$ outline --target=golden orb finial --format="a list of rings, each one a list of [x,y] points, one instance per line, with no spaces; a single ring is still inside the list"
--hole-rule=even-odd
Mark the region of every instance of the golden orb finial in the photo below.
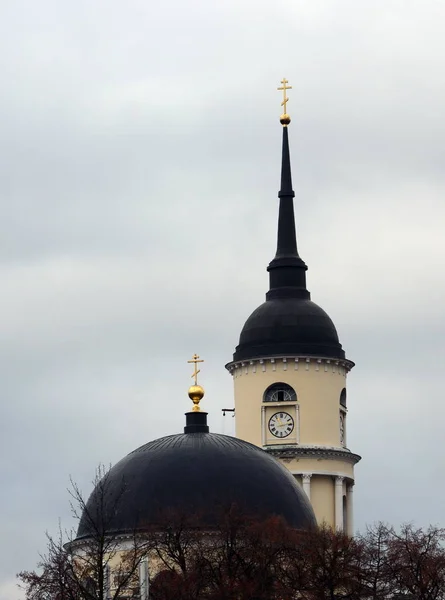
[[[205,393],[203,388],[199,384],[198,386],[197,377],[201,370],[197,368],[197,364],[205,361],[201,359],[198,354],[194,354],[191,360],[186,362],[194,364],[194,373],[190,376],[194,378],[194,385],[191,386],[188,391],[188,395],[194,404],[192,411],[199,412],[200,408],[199,404]]]
[[[205,393],[203,388],[199,385],[193,385],[188,389],[188,394],[190,398],[194,404],[192,411],[196,412],[200,412],[200,408],[199,404]]]
[[[284,107],[284,113],[280,117],[280,122],[285,128],[290,124],[291,120],[290,116],[286,111],[286,105],[289,99],[286,96],[286,90],[292,89],[292,86],[287,86],[288,80],[283,78],[281,82],[282,86],[276,89],[283,92],[283,100],[280,105]]]

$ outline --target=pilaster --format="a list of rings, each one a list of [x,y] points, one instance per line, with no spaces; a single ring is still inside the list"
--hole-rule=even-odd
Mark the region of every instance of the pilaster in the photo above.
[[[309,500],[310,500],[311,496],[311,480],[312,474],[303,474],[302,477],[302,484],[303,490],[306,494]]]
[[[353,512],[353,489],[354,485],[352,482],[347,488],[347,531],[348,535],[353,536],[354,534],[354,526],[353,521],[354,517]]]
[[[344,477],[340,476],[335,477],[335,528],[339,531],[343,531],[343,487]]]

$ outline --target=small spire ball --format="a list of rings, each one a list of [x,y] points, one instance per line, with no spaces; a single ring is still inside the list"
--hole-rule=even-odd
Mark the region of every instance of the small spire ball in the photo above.
[[[280,123],[284,126],[286,126],[290,124],[291,120],[290,115],[286,113],[285,113],[281,115],[280,119]]]

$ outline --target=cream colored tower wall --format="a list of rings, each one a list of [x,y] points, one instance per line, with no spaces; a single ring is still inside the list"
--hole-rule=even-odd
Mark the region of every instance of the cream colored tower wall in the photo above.
[[[311,483],[311,502],[319,524],[327,523],[327,524],[332,526],[335,521],[335,506],[334,483],[331,477],[313,477]]]
[[[299,445],[316,445],[340,447],[339,416],[341,390],[346,387],[346,365],[332,361],[322,361],[301,359],[297,362],[293,359],[282,360],[277,358],[274,363],[265,360],[262,365],[257,363],[240,365],[233,370],[236,420],[236,436],[259,446],[263,446],[263,439],[261,407],[265,390],[271,385],[278,382],[286,383],[296,391],[299,408]],[[265,403],[267,409],[274,410],[279,403]]]
[[[340,460],[325,459],[321,457],[319,458],[295,458],[286,460],[285,465],[292,474],[299,475],[303,472],[308,473],[317,473],[322,475],[327,474],[331,476],[341,476],[353,481],[354,477],[354,469],[351,463]]]
[[[352,487],[354,483],[354,464],[361,458],[348,451],[346,436],[342,442],[340,431],[340,414],[342,414],[346,424],[347,409],[340,404],[340,396],[346,385],[346,377],[352,365],[351,361],[301,357],[254,359],[256,360],[229,364],[228,368],[234,379],[236,430],[236,436],[264,448],[279,458],[280,462],[293,474],[310,498],[318,524],[326,523],[334,528],[352,530]],[[294,430],[285,438],[276,438],[268,429],[269,418],[275,413],[281,411],[290,414],[295,422]],[[283,383],[293,387],[297,396],[297,401],[263,402],[265,392],[272,384]],[[346,496],[346,517],[343,505]]]

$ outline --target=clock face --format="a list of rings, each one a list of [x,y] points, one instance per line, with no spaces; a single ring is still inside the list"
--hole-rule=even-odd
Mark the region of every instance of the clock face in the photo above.
[[[274,436],[280,438],[284,438],[290,435],[294,428],[294,421],[292,417],[288,413],[284,412],[278,412],[273,414],[269,420],[269,425],[268,423],[269,430]]]

